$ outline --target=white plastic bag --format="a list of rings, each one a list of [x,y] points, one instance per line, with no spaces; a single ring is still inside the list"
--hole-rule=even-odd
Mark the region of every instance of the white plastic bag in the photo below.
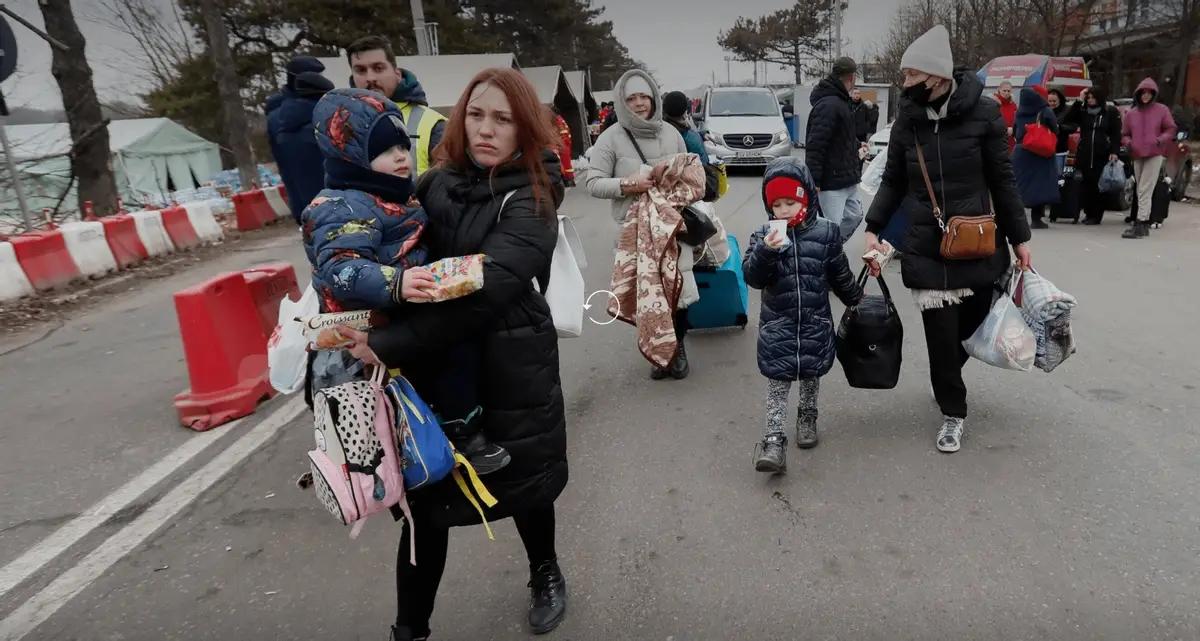
[[[304,335],[302,323],[295,319],[319,314],[319,304],[316,292],[310,283],[299,301],[293,302],[290,298],[285,296],[280,303],[277,325],[268,342],[268,355],[269,379],[273,388],[284,394],[294,393],[303,388],[306,373],[308,340]]]
[[[1037,345],[1036,337],[1022,316],[1020,310],[1014,302],[1011,293],[1020,272],[1013,269],[1013,276],[1009,281],[1005,291],[996,297],[988,315],[980,326],[969,339],[963,342],[963,346],[970,356],[996,367],[1026,372],[1031,370],[1035,362]]]
[[[558,218],[558,237],[552,258],[549,280],[544,292],[534,278],[534,287],[543,294],[548,303],[557,333],[560,338],[572,338],[582,336],[585,295],[585,286],[582,271],[587,265],[581,241],[572,221],[561,214]],[[497,223],[501,219],[505,205],[515,192],[508,192],[503,199],[497,217]]]
[[[1098,190],[1103,193],[1113,193],[1123,191],[1126,182],[1125,171],[1123,163],[1119,160],[1114,160],[1106,164],[1099,179]]]
[[[585,297],[585,285],[581,269],[586,264],[580,240],[572,222],[564,216],[559,216],[558,238],[552,259],[549,281],[543,294],[548,302],[553,320],[559,337],[568,338],[578,337],[582,334]]]
[[[877,193],[881,183],[887,159],[887,152],[884,150],[876,155],[868,164],[862,174],[859,186],[862,191],[868,196],[872,198]]]

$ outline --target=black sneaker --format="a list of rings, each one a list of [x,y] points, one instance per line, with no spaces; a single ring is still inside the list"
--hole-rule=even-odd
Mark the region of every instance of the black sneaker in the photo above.
[[[1031,229],[1048,229],[1049,225],[1045,221],[1041,219],[1034,219],[1031,224]]]
[[[676,356],[671,365],[669,372],[671,377],[680,380],[687,378],[690,372],[690,368],[684,344],[680,341]]]
[[[773,474],[781,474],[786,472],[786,436],[782,434],[771,434],[763,439],[757,448],[758,452],[755,461],[755,470]]]
[[[1088,217],[1083,220],[1081,224],[1085,225],[1090,226],[1100,225],[1102,221],[1098,218],[1092,217]]]
[[[461,447],[456,442],[456,446],[468,460],[478,475],[483,476],[497,471],[507,466],[511,461],[511,455],[506,449],[487,440],[481,431],[462,442]]]
[[[1149,225],[1150,224],[1136,221],[1131,224],[1131,226],[1122,233],[1122,238],[1127,239],[1139,239],[1147,237],[1149,234],[1148,229]]]
[[[528,615],[531,631],[535,634],[545,634],[553,630],[561,623],[565,616],[568,598],[566,583],[556,560],[549,560],[531,569],[531,578],[527,586],[531,589],[531,598]]]

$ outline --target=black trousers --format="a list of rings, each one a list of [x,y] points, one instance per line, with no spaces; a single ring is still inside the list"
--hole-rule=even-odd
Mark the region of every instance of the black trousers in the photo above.
[[[1108,199],[1107,195],[1099,190],[1099,179],[1103,169],[1103,163],[1093,169],[1085,166],[1082,170],[1083,181],[1081,187],[1081,208],[1087,218],[1101,220],[1105,212],[1105,208]]]
[[[922,315],[931,373],[931,381],[936,399],[944,415],[961,418],[967,417],[966,387],[962,379],[962,367],[969,358],[961,342],[970,337],[986,317],[990,309],[993,288],[979,288],[957,305],[922,311]]]
[[[1035,221],[1042,220],[1045,216],[1047,210],[1050,207],[1046,205],[1039,205],[1031,208],[1031,218]]]
[[[430,635],[429,623],[434,607],[436,596],[445,567],[448,551],[449,529],[432,527],[418,501],[413,507],[413,515],[419,531],[416,541],[416,566],[410,564],[410,527],[405,524],[399,545],[396,569],[397,607],[396,626],[408,626],[414,637],[421,638]],[[531,569],[547,561],[556,560],[555,543],[555,516],[553,504],[515,515],[513,519],[526,551]]]
[[[687,334],[689,329],[688,314],[686,309],[678,310],[674,313],[673,317],[676,335],[679,342],[683,341]]]

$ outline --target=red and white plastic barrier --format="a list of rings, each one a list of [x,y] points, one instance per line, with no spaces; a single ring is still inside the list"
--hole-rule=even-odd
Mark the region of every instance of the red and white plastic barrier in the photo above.
[[[223,232],[213,213],[211,206],[207,201],[185,203],[183,206],[190,222],[200,240],[205,243],[220,242],[223,237]]]
[[[269,187],[262,190],[264,192],[267,201],[274,212],[276,218],[290,217],[291,213],[287,200],[283,196],[279,187]]]
[[[139,236],[134,218],[127,213],[101,218],[99,221],[104,227],[106,241],[119,268],[123,269],[146,259],[149,254]]]
[[[130,214],[134,219],[138,235],[149,256],[153,257],[169,254],[175,251],[175,247],[165,229],[160,210],[134,212]]]
[[[19,263],[11,242],[0,242],[0,300],[10,300],[33,294],[34,290],[32,285]]]
[[[104,226],[99,222],[66,222],[59,227],[69,253],[82,274],[89,277],[98,277],[117,270],[116,261],[106,239]]]
[[[182,207],[177,206],[164,209],[160,212],[164,227],[174,246],[178,250],[186,250],[200,246],[202,242],[190,220],[187,211]]]
[[[62,286],[81,278],[81,273],[68,250],[62,234],[58,229],[34,232],[11,237],[9,240],[18,261],[29,281],[36,290],[47,290]]]

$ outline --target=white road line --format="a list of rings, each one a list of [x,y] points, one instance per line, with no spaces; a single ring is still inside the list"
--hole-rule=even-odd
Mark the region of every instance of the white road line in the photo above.
[[[231,470],[270,439],[285,425],[298,416],[306,408],[302,396],[296,396],[273,412],[259,424],[178,485],[126,526],[103,542],[77,565],[64,573],[14,611],[0,623],[0,641],[19,641],[48,619],[118,561],[147,539]]]
[[[0,599],[20,584],[116,514],[127,507],[148,490],[189,461],[232,428],[237,422],[220,428],[192,435],[186,442],[123,486],[99,501],[84,513],[62,526],[52,534],[0,569]]]

